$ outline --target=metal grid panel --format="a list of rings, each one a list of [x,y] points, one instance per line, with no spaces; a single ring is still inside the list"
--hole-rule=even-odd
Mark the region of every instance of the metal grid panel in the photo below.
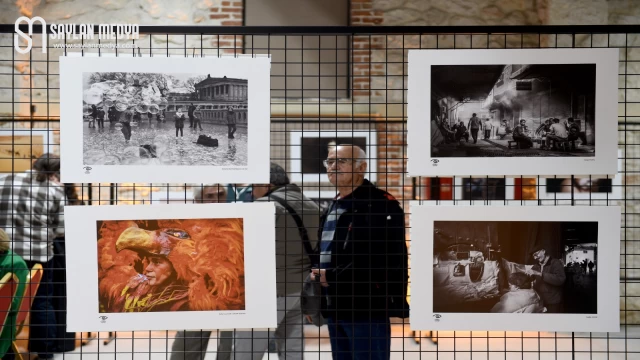
[[[289,81],[272,101],[271,158],[289,170],[292,160],[290,148],[291,132],[303,130],[307,135],[325,131],[366,132],[377,138],[376,153],[367,155],[377,159],[377,184],[400,198],[408,214],[407,201],[417,199],[429,201],[428,179],[406,177],[406,108],[407,50],[411,49],[611,47],[620,49],[619,110],[618,125],[622,167],[621,197],[617,198],[577,200],[573,196],[568,200],[503,200],[510,205],[621,205],[623,209],[620,282],[622,331],[617,333],[453,332],[410,334],[407,324],[393,324],[392,358],[485,359],[572,358],[640,358],[640,217],[638,213],[640,137],[640,35],[635,28],[624,26],[495,27],[385,27],[288,28],[264,27],[141,27],[141,38],[133,43],[135,49],[117,51],[146,56],[161,55],[183,56],[252,54],[291,50],[286,48],[275,49],[268,38],[277,36],[285,45],[287,36],[306,37],[317,43],[340,43],[334,40],[344,36],[352,39],[344,50],[349,51],[348,70],[346,82],[349,99],[299,99],[286,97],[287,87],[298,94],[303,87]],[[49,43],[46,55],[36,50],[23,56],[13,50],[13,25],[0,25],[0,76],[3,80],[0,90],[0,113],[3,131],[32,128],[34,136],[42,130],[54,130],[51,144],[58,145],[59,93],[58,56],[64,51]],[[167,358],[174,332],[120,332],[112,343],[115,334],[99,334],[101,342],[91,341],[93,334],[82,334],[81,340],[88,345],[62,357],[130,356],[138,358]],[[185,194],[184,201],[189,202],[190,184],[76,184],[81,197],[90,205],[127,203],[140,204],[159,199],[166,200],[170,194]],[[327,332],[307,329],[306,358],[329,358]],[[300,184],[305,191],[316,191],[324,186],[318,182]],[[274,66],[293,65],[285,58],[283,62],[273,61]],[[367,76],[358,75],[357,69],[369,69]],[[363,77],[368,89],[356,87]],[[78,41],[64,40],[55,43],[67,45]],[[266,44],[266,49],[249,46],[257,43]],[[12,162],[8,172],[14,172],[16,161]],[[463,191],[459,186],[453,186],[453,193]],[[250,40],[259,36],[262,40],[258,43]],[[537,178],[538,195],[542,179]],[[295,74],[302,83],[305,75]],[[220,333],[214,332],[212,338],[220,338]],[[335,65],[346,65],[336,58]],[[36,34],[33,49],[38,49]],[[41,30],[36,26],[33,33],[38,34]],[[94,48],[86,52],[100,52]]]

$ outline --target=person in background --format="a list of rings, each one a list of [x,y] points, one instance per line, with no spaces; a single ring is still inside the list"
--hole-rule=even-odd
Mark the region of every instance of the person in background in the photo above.
[[[183,131],[185,118],[184,114],[180,111],[175,114],[174,118],[174,122],[176,131],[176,137],[177,139],[179,132],[181,137],[183,137]]]
[[[514,272],[508,277],[509,285],[509,291],[501,297],[499,302],[491,309],[491,313],[539,313],[543,312],[544,308],[542,301],[537,293],[532,288],[532,279],[527,275],[522,273]]]
[[[184,330],[177,332],[172,346],[170,360],[203,360],[205,356],[208,343],[211,335],[211,331]],[[227,195],[226,185],[223,184],[212,183],[208,184],[193,184],[192,187],[194,203],[225,203]],[[217,360],[225,360],[230,358],[232,348],[233,332],[229,331],[222,331],[220,334],[220,342],[218,346]]]
[[[25,262],[21,257],[10,250],[11,246],[11,242],[8,235],[4,230],[0,229],[0,278],[4,277],[7,273],[11,273],[15,274],[18,280],[18,284],[15,295],[12,299],[10,309],[1,334],[0,335],[0,358],[4,360],[13,360],[15,355],[11,347],[12,342],[15,341],[17,334],[17,326],[16,321],[19,309],[25,292],[25,288],[30,271]]]
[[[52,264],[54,254],[53,243],[56,237],[64,236],[63,207],[65,203],[65,192],[60,180],[60,158],[47,152],[36,160],[31,171],[9,175],[0,180],[1,185],[0,204],[0,229],[5,229],[12,242],[12,250],[24,259],[29,269],[38,264],[42,265],[44,271],[40,285],[33,301],[30,314],[29,339],[29,352],[37,353],[39,359],[51,359],[55,349],[56,327],[56,315],[54,311],[52,298],[54,291]]]
[[[226,113],[226,117],[228,129],[228,138],[232,140],[237,129],[236,126],[236,115],[232,107],[230,106],[229,106]]]
[[[513,134],[513,138],[518,144],[520,149],[527,149],[533,147],[533,142],[529,134],[528,128],[527,128],[525,119],[521,119],[519,125],[515,127]]]
[[[568,139],[569,134],[565,125],[561,124],[559,118],[554,118],[552,123],[550,127],[550,131],[547,135],[545,141],[546,149],[551,150],[551,144],[552,140],[555,143],[565,141]]]
[[[572,142],[572,150],[575,150],[575,140],[580,139],[582,146],[587,144],[587,140],[585,132],[581,130],[579,123],[575,121],[572,117],[569,117],[567,121],[566,127],[568,131],[568,140]]]
[[[562,262],[558,259],[551,258],[544,247],[540,246],[536,246],[531,253],[537,263],[531,269],[526,271],[527,274],[534,277],[534,288],[543,301],[548,313],[563,313],[563,286],[566,280],[566,276]]]
[[[120,121],[123,127],[122,127],[121,131],[123,134],[125,138],[125,143],[129,143],[132,133],[131,125],[131,121],[133,121],[134,112],[133,109],[127,109],[121,116]]]
[[[97,124],[99,128],[104,128],[104,122],[105,112],[103,108],[99,108],[97,111],[96,116],[97,120]]]
[[[190,105],[188,108],[189,126],[189,128],[193,128],[194,126],[194,113],[196,109],[196,108],[193,103],[190,103]]]
[[[482,123],[480,119],[476,116],[476,113],[473,113],[468,123],[467,128],[470,129],[471,135],[473,139],[475,144],[477,143],[478,133],[481,127],[482,127]]]
[[[312,270],[313,278],[320,281],[323,289],[322,316],[327,320],[333,359],[389,359],[391,338],[390,317],[408,317],[408,306],[406,296],[408,279],[407,250],[405,239],[405,217],[399,202],[387,192],[376,187],[364,177],[367,169],[366,153],[356,145],[339,145],[330,151],[324,163],[330,183],[337,187],[338,195],[321,218],[319,234],[319,262]]]
[[[492,123],[490,118],[487,118],[484,123],[483,125],[484,127],[484,139],[490,139],[492,130]]]
[[[266,201],[275,202],[276,230],[276,270],[278,325],[272,337],[265,331],[236,331],[234,343],[234,359],[262,359],[269,346],[269,339],[274,337],[279,359],[303,359],[304,344],[303,319],[300,301],[303,282],[311,267],[309,256],[305,251],[300,231],[296,221],[295,215],[306,230],[312,248],[316,245],[320,214],[320,210],[317,204],[305,196],[297,185],[291,183],[284,169],[279,165],[272,162],[270,168],[270,184],[253,184],[252,189],[255,202]],[[293,212],[286,208],[283,203],[292,208]]]
[[[194,115],[194,121],[193,128],[195,129],[199,128],[199,130],[203,130],[201,123],[202,115],[203,115],[201,110],[198,107],[194,112],[193,117]]]

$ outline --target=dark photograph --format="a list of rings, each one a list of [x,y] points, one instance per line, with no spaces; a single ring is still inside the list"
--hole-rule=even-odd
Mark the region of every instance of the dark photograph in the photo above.
[[[310,132],[309,137],[301,137],[301,159],[302,167],[301,165],[302,174],[326,174],[327,170],[324,166],[323,161],[327,159],[330,149],[341,144],[352,144],[366,150],[368,146],[366,137],[351,136],[333,137],[312,137],[313,132]]]
[[[558,157],[595,156],[595,114],[596,64],[509,64],[505,65],[431,65],[432,157]]]
[[[212,77],[208,74],[182,73],[134,73],[112,72],[84,72],[83,77],[83,139],[84,165],[155,165],[246,166],[248,147],[247,131],[248,91],[248,80],[223,77]]]
[[[433,313],[530,313],[597,314],[598,222],[500,221],[435,221],[434,226],[434,252]]]
[[[462,192],[462,200],[506,200],[506,178],[462,178],[462,189],[457,190]]]
[[[575,193],[611,193],[613,189],[612,178],[606,178],[546,178],[546,193],[572,193],[572,191]]]

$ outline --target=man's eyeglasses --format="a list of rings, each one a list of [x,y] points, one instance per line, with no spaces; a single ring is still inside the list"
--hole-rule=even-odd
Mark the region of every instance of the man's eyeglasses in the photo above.
[[[326,169],[334,166],[336,163],[340,166],[346,165],[347,164],[353,161],[352,159],[342,158],[339,158],[335,159],[329,159],[323,160],[323,163]]]

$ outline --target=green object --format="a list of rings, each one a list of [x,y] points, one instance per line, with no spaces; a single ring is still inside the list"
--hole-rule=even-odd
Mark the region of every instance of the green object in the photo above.
[[[4,329],[0,336],[0,358],[4,357],[11,344],[15,339],[17,335],[16,322],[19,308],[21,304],[30,270],[22,258],[18,255],[10,251],[4,253],[0,253],[0,277],[10,272],[14,273],[18,279],[18,286],[16,294],[12,302],[10,312],[7,318]]]

